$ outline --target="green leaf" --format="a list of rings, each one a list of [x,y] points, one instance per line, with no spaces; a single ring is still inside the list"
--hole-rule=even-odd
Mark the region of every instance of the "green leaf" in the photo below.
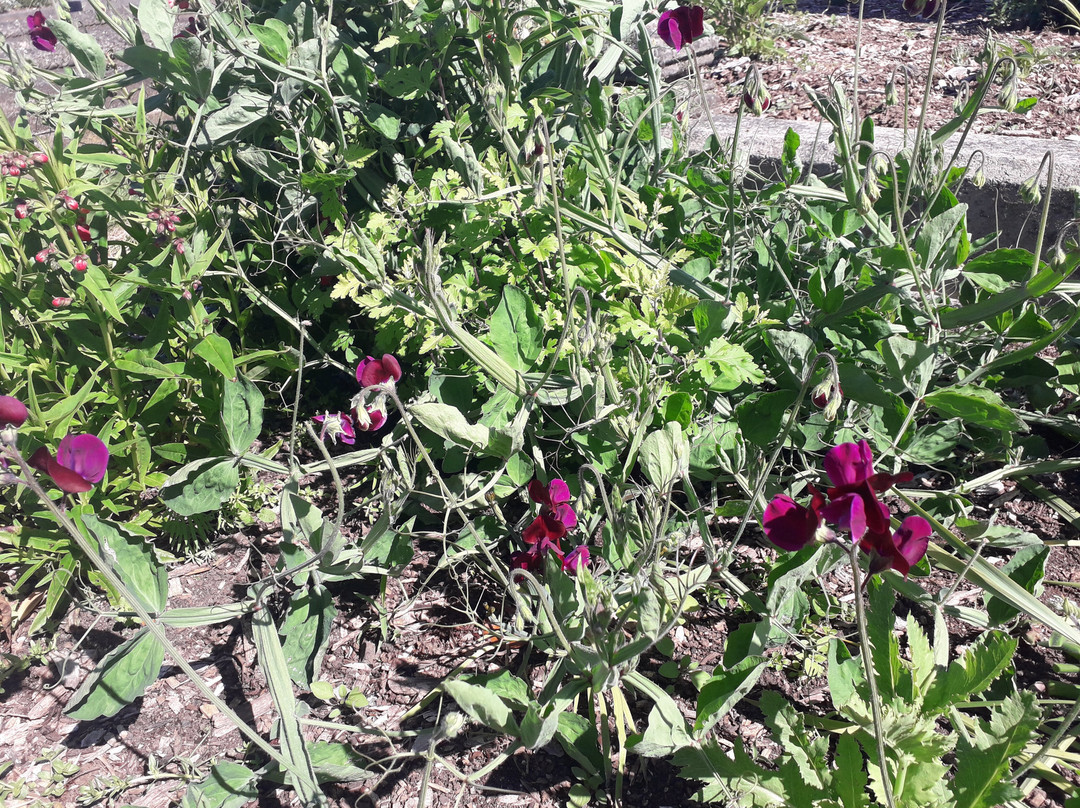
[[[693,363],[693,370],[700,374],[702,382],[715,392],[726,392],[734,389],[745,383],[760,384],[764,379],[764,375],[749,353],[741,346],[729,343],[726,339],[718,337],[709,343]]]
[[[700,795],[703,801],[724,803],[732,793],[739,795],[738,805],[764,808],[789,805],[789,796],[781,778],[778,774],[762,767],[748,756],[741,740],[736,739],[733,751],[734,759],[730,758],[715,740],[710,740],[698,747],[684,747],[675,753],[672,762],[681,768],[680,775],[685,779],[705,781],[706,785]]]
[[[111,716],[143,694],[148,686],[157,680],[164,657],[164,648],[146,627],[104,657],[69,700],[65,713],[69,717],[83,722]]]
[[[237,375],[235,367],[231,343],[225,338],[217,334],[210,334],[193,347],[193,353],[201,357],[210,365],[219,371],[228,380],[235,380]]]
[[[1022,800],[1024,795],[1009,779],[1012,761],[1033,737],[1042,717],[1034,693],[1026,692],[1011,695],[993,707],[989,724],[979,721],[972,732],[970,741],[962,735],[958,739],[956,751],[956,773],[951,785],[956,808],[993,808],[1012,800]]]
[[[525,715],[521,722],[521,739],[527,749],[536,750],[546,745],[554,738],[559,726],[559,719],[561,712],[553,711],[545,718],[541,719],[537,705],[529,705]]]
[[[262,608],[253,612],[251,623],[253,640],[257,650],[259,663],[278,714],[282,755],[289,768],[289,780],[295,789],[302,804],[310,806],[327,806],[328,802],[317,784],[317,780],[297,716],[297,707],[287,663],[280,641],[278,631],[269,608]],[[258,603],[263,602],[259,592],[253,588],[249,594]]]
[[[729,670],[717,672],[704,684],[698,695],[696,717],[694,725],[695,736],[702,737],[744,697],[753,689],[764,670],[766,661],[764,657],[748,657]]]
[[[1049,554],[1049,548],[1041,543],[1038,545],[1023,547],[1004,565],[1000,568],[1002,572],[1034,596],[1041,595],[1041,582],[1045,574],[1045,564]],[[988,591],[984,591],[983,596],[988,614],[993,624],[999,624],[1012,619],[1020,614],[1020,610],[997,597]]]
[[[869,604],[867,612],[867,628],[872,648],[872,659],[879,689],[883,700],[887,702],[897,695],[900,671],[899,641],[894,630],[894,616],[895,594],[892,588],[886,580],[878,579],[869,585]]]
[[[505,701],[517,708],[526,709],[529,705],[534,703],[529,686],[526,682],[507,671],[503,670],[493,674],[477,674],[461,677],[467,683],[482,687],[501,697]]]
[[[81,285],[102,307],[106,313],[120,324],[124,324],[124,319],[119,309],[113,292],[103,271],[95,265],[91,264],[81,274]]]
[[[483,687],[473,685],[459,679],[444,683],[443,688],[470,717],[484,725],[515,737],[519,736],[519,727],[509,708],[499,696]]]
[[[401,118],[390,110],[378,104],[369,104],[365,113],[366,120],[374,129],[382,134],[388,141],[398,141],[402,124]]]
[[[1066,274],[1051,268],[1046,268],[1029,281],[1009,288],[966,306],[960,308],[943,310],[940,315],[941,326],[946,329],[963,327],[975,323],[987,321],[1001,313],[1015,309],[1027,300],[1034,299],[1050,291],[1065,279]]]
[[[1012,660],[1018,644],[1017,640],[999,632],[982,636],[978,642],[969,648],[962,659],[952,662],[946,673],[939,672],[932,684],[924,700],[924,709],[927,713],[944,711],[957,702],[967,700],[968,696],[981,693],[1001,675]]]
[[[270,117],[270,96],[258,91],[247,89],[240,89],[232,93],[226,106],[216,110],[206,117],[203,130],[197,142],[202,148],[218,148],[237,138],[242,131],[251,125],[264,122]]]
[[[281,64],[287,64],[290,50],[289,41],[281,31],[268,25],[250,24],[249,30],[270,57]],[[281,22],[276,19],[272,22]]]
[[[876,346],[884,361],[890,376],[903,382],[910,392],[921,393],[934,370],[934,350],[931,346],[896,335],[882,341]]]
[[[204,458],[188,464],[172,474],[165,482],[161,489],[160,496],[167,506],[179,515],[188,516],[215,510],[235,493],[239,485],[239,473],[232,459]]]
[[[137,18],[140,32],[145,42],[156,49],[171,54],[176,15],[169,6],[166,0],[141,0],[138,5]]]
[[[337,613],[332,595],[323,586],[313,586],[291,596],[288,609],[281,627],[282,647],[292,681],[305,686],[312,682],[319,671],[329,643],[332,626]]]
[[[242,764],[226,761],[213,766],[205,779],[189,786],[179,808],[240,808],[258,797],[256,773]]]
[[[958,417],[972,424],[1005,432],[1027,432],[1025,424],[1004,403],[998,394],[986,388],[968,385],[945,388],[928,394],[924,399],[926,404],[949,417]]]
[[[500,456],[512,448],[510,438],[502,432],[480,424],[471,424],[457,408],[436,402],[428,402],[414,405],[410,409],[410,413],[424,426],[441,437],[457,445],[470,450]]]
[[[689,463],[689,443],[678,422],[668,422],[663,429],[652,432],[642,441],[639,454],[645,476],[659,491],[668,491],[673,484],[687,474]]]
[[[142,538],[123,533],[110,523],[102,521],[92,514],[84,514],[80,520],[87,530],[96,540],[102,554],[110,564],[113,570],[137,598],[142,606],[152,614],[160,613],[166,606],[168,591],[167,571],[157,559],[152,546]]]
[[[928,638],[925,632],[915,618],[913,614],[909,613],[906,623],[908,638],[908,643],[912,666],[911,672],[914,698],[919,701],[927,689],[935,673],[935,657]]]
[[[54,18],[49,21],[49,27],[56,36],[59,43],[69,51],[78,63],[97,79],[104,79],[106,62],[105,55],[96,37],[78,30],[74,25],[64,20]]]
[[[859,750],[858,744],[851,735],[844,734],[838,737],[835,760],[836,769],[833,775],[833,788],[836,792],[843,808],[865,808],[868,804],[866,789],[867,779],[863,764],[863,757]]]
[[[781,425],[787,410],[795,401],[795,393],[790,390],[781,390],[748,396],[736,406],[736,419],[743,436],[752,443],[763,448],[771,447],[777,440],[781,431]]]
[[[828,689],[834,708],[838,711],[862,701],[859,695],[859,688],[865,685],[865,676],[861,665],[851,657],[843,643],[834,638],[829,641],[828,660]]]
[[[507,284],[503,288],[501,301],[489,321],[489,337],[496,352],[514,369],[528,371],[541,353],[543,338],[543,330],[533,302],[520,288]]]
[[[244,454],[258,436],[262,427],[264,398],[262,393],[252,382],[242,375],[238,375],[235,380],[229,379],[225,380],[222,402],[222,420],[231,450],[236,457]]]
[[[760,707],[765,716],[767,725],[773,730],[773,736],[798,770],[801,781],[816,789],[827,787],[830,776],[827,764],[828,739],[808,731],[802,717],[783,696],[774,691],[768,690],[761,694]]]

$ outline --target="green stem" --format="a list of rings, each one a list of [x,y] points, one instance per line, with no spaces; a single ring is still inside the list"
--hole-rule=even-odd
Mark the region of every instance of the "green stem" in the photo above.
[[[1031,758],[1012,774],[1011,779],[1017,780],[1033,767],[1043,760],[1051,749],[1058,743],[1080,715],[1080,701],[1078,701],[1061,721],[1055,731]]]
[[[21,480],[39,499],[52,514],[56,521],[70,536],[103,577],[128,603],[175,664],[187,675],[200,693],[235,725],[239,731],[272,760],[298,778],[302,776],[284,756],[237,715],[205,682],[166,635],[159,621],[150,615],[139,599],[125,584],[93,546],[88,542],[70,516],[51,499],[38,482],[32,470],[18,451],[12,447],[6,454],[18,464],[23,475]]]
[[[862,587],[862,575],[858,555],[859,549],[857,543],[852,543],[848,550],[849,561],[852,573],[855,598],[856,619],[858,628],[863,665],[869,689],[870,701],[881,776],[885,799],[888,808],[896,808],[892,790],[892,784],[888,768],[878,689],[871,655],[872,654],[867,625]]]
[[[920,112],[912,148],[912,157],[905,183],[902,199],[901,210],[907,210],[914,175],[915,159],[919,152],[919,148],[925,128],[930,95],[933,87],[935,66],[942,34],[947,3],[942,0],[939,11],[935,33]],[[898,229],[902,227],[902,222],[897,222]]]

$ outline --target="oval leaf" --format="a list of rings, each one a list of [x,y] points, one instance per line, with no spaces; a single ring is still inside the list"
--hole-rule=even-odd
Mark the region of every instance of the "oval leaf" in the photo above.
[[[69,717],[78,720],[89,721],[111,716],[143,694],[147,687],[157,679],[164,657],[164,648],[145,627],[128,640],[108,654],[89,675],[72,697],[65,712]]]
[[[96,540],[106,558],[110,560],[113,569],[145,609],[152,613],[159,613],[165,608],[168,589],[167,572],[157,559],[151,546],[141,538],[123,533],[111,524],[100,520],[92,514],[82,516],[83,524]]]
[[[188,516],[213,510],[229,499],[239,486],[239,473],[231,459],[206,458],[190,463],[171,475],[162,487],[160,496],[167,506],[179,515]]]

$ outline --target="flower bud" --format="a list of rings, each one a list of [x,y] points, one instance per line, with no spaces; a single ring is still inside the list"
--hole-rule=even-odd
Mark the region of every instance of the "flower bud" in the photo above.
[[[73,260],[73,266],[76,271],[86,271],[88,267],[88,256],[84,254],[80,254],[75,256]]]
[[[20,427],[26,420],[28,416],[28,411],[25,405],[15,397],[3,395],[0,398],[0,427],[5,426]]]
[[[47,154],[43,152],[35,152],[30,156],[34,163],[41,165],[47,164],[49,162],[49,158]]]
[[[51,246],[41,250],[35,254],[34,259],[36,263],[46,263],[51,255],[56,252],[56,247]]]
[[[29,206],[27,202],[20,200],[18,200],[15,206],[14,212],[17,219],[25,219],[29,214]]]
[[[1019,104],[1018,85],[1015,71],[1013,71],[1003,84],[998,97],[999,103],[1003,109],[1009,112],[1014,112]]]
[[[1060,270],[1064,268],[1068,260],[1068,256],[1060,239],[1055,245],[1054,249],[1049,262],[1051,267],[1056,270]]]
[[[51,302],[51,306],[54,308],[64,308],[68,306],[72,303],[72,298],[68,297],[54,297]]]
[[[885,98],[884,102],[886,106],[891,106],[899,104],[899,97],[895,81],[890,78],[885,85]]]
[[[60,198],[64,206],[73,211],[79,211],[79,202],[69,195],[63,194]]]
[[[1038,182],[1039,178],[1037,175],[1028,179],[1021,185],[1019,190],[1020,196],[1024,203],[1031,205],[1036,205],[1040,203],[1042,199],[1042,192]]]
[[[759,70],[756,66],[752,66],[747,72],[744,84],[743,103],[754,115],[760,115],[771,106],[771,98],[761,78]]]
[[[986,175],[981,165],[974,173],[971,180],[972,184],[977,188],[981,188],[985,186],[986,182]]]

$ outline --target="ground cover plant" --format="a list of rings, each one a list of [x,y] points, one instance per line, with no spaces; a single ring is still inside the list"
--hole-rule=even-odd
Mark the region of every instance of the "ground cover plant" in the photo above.
[[[143,2],[131,21],[101,13],[129,43],[111,66],[99,44],[60,16],[31,12],[26,35],[37,49],[68,48],[77,69],[47,76],[14,58],[6,78],[29,114],[1,128],[0,255],[4,563],[16,570],[7,592],[32,632],[52,632],[75,596],[100,592],[99,615],[125,634],[68,698],[66,715],[83,723],[109,719],[154,689],[164,663],[179,670],[245,741],[241,754],[176,767],[185,805],[240,805],[280,786],[305,806],[368,795],[406,765],[419,763],[418,804],[436,804],[435,772],[449,772],[465,800],[505,763],[561,749],[560,800],[573,805],[632,802],[643,767],[668,765],[702,801],[728,805],[1017,806],[1034,791],[1075,806],[1077,706],[1067,663],[1035,689],[1018,655],[1031,638],[1076,655],[1080,632],[1072,603],[1040,600],[1050,544],[982,507],[995,482],[1025,483],[1075,524],[1076,510],[1033,478],[1078,468],[1061,450],[1080,435],[1073,227],[1046,233],[1053,155],[1024,190],[1043,220],[1033,252],[971,239],[956,188],[979,181],[977,166],[956,163],[975,116],[988,109],[1023,114],[1016,58],[992,52],[956,118],[933,131],[913,108],[910,146],[896,155],[878,149],[863,97],[838,80],[814,102],[832,126],[838,171],[816,178],[797,163],[798,135],[789,132],[779,178],[752,176],[734,139],[690,154],[684,134],[705,87],[690,46],[711,24],[700,7],[599,0],[471,3]],[[415,569],[486,642],[425,693],[393,729],[375,723],[364,692],[322,675],[343,612],[366,609],[379,643],[395,639],[389,603],[400,578]],[[271,531],[265,566],[221,605],[170,606],[169,565],[188,554],[214,555],[213,534],[257,522]],[[225,623],[244,626],[275,720],[263,731],[206,683],[175,637]],[[712,665],[676,650],[676,638],[709,611],[732,622]],[[658,50],[690,51],[691,79],[674,87],[661,81]],[[776,676],[825,680],[828,699],[812,705],[771,684]],[[771,91],[750,67],[739,117],[768,109]],[[492,748],[484,764],[467,769],[446,750],[462,740]],[[769,745],[755,745],[729,730],[735,713],[767,726]],[[130,783],[85,786],[83,803],[122,799]],[[910,3],[909,10],[944,23],[945,2]],[[13,681],[29,661],[9,653],[3,675]],[[36,136],[30,113],[54,134]]]

